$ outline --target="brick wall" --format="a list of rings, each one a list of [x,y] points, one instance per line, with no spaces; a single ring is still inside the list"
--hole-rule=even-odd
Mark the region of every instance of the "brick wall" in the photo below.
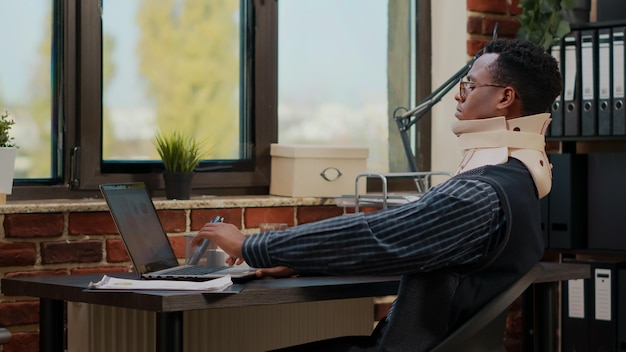
[[[518,6],[520,0],[467,0],[467,8],[468,12],[467,25],[467,31],[468,35],[467,44],[467,52],[468,56],[473,56],[488,42],[492,39],[495,25],[498,23],[498,38],[514,38],[520,26],[515,16],[521,13],[521,9]]]

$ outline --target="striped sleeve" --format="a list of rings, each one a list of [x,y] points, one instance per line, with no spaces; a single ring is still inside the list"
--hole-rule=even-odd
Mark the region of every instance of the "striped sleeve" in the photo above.
[[[428,271],[448,266],[471,263],[480,260],[484,255],[490,239],[505,225],[497,194],[493,187],[482,181],[465,178],[453,178],[434,188],[417,201],[401,206],[366,214],[351,214],[293,227],[283,231],[277,231],[248,236],[242,248],[244,257],[248,264],[254,267],[288,266],[298,271],[331,274],[402,274],[421,271]]]

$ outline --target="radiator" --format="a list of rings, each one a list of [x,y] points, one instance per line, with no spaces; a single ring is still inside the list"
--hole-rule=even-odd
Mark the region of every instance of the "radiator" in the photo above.
[[[370,333],[374,323],[373,298],[356,299],[237,308],[229,308],[189,311],[184,313],[183,319],[184,329],[183,335],[185,352],[206,351],[235,352],[255,352],[344,335],[366,335]],[[155,352],[155,313],[122,308],[70,302],[67,309],[68,323],[67,328],[69,352],[125,352]]]

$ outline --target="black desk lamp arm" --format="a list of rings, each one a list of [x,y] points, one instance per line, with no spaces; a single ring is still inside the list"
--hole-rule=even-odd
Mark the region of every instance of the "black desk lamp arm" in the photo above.
[[[438,88],[434,91],[413,109],[401,115],[397,115],[399,108],[395,110],[394,115],[400,134],[408,161],[411,172],[417,172],[417,166],[415,162],[415,158],[412,152],[409,131],[412,126],[416,123],[453,88],[457,85],[460,80],[467,74],[474,62],[480,56],[477,54],[462,68],[458,71]]]

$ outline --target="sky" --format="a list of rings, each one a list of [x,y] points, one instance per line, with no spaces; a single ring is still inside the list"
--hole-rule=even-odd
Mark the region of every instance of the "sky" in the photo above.
[[[386,16],[379,15],[386,10],[388,0],[284,0],[279,3],[279,20],[282,30],[279,37],[281,94],[285,96],[293,95],[331,102],[341,101],[356,104],[363,103],[354,97],[378,94],[386,86],[386,57],[382,54],[386,49],[378,46],[386,43]],[[0,40],[2,52],[14,55],[0,55],[0,91],[5,100],[11,102],[26,94],[29,80],[30,67],[37,56],[36,51],[44,33],[42,26],[51,0],[0,0],[0,26],[15,29],[10,31],[0,31]],[[138,37],[138,31],[134,22],[139,0],[103,0],[105,30],[114,32],[119,39],[113,60],[124,61],[124,65],[116,65],[117,73],[111,83],[111,95],[106,97],[108,105],[125,106],[143,98],[141,81],[137,74],[137,61],[129,58],[134,58],[134,44]],[[310,74],[313,69],[316,79],[303,84],[302,77]],[[341,82],[351,82],[349,91]],[[354,94],[353,89],[361,90],[361,94]],[[321,51],[338,54],[327,54],[321,55]]]
[[[46,14],[50,11],[50,0],[22,0],[18,1],[6,0],[0,0],[0,28],[7,28],[11,30],[0,30],[0,81],[0,95],[8,102],[17,102],[28,93],[28,85],[31,78],[27,75],[34,70],[30,68],[36,63],[37,53],[37,47],[43,39],[44,32],[43,27]]]

